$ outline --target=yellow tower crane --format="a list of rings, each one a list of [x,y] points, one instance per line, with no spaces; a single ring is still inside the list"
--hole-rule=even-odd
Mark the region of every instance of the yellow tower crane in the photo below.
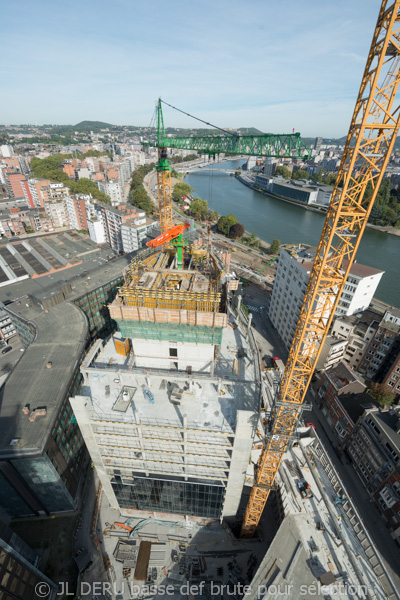
[[[396,97],[400,80],[400,0],[393,2],[383,0],[377,22],[339,170],[294,337],[278,395],[265,428],[264,446],[256,467],[255,480],[244,516],[241,533],[242,537],[251,537],[255,532],[274,481],[284,453],[293,436],[311,378],[366,225],[399,130],[400,122],[400,104]],[[372,187],[372,193],[368,197],[365,193],[368,182]]]

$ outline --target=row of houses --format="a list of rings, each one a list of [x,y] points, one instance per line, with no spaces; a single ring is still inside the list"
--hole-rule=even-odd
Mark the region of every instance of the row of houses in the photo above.
[[[400,406],[381,407],[368,392],[360,377],[341,360],[337,365],[326,370],[317,380],[311,390],[319,407],[324,415],[331,430],[335,436],[338,449],[346,453],[371,498],[380,509],[394,538],[400,539]],[[400,377],[400,366],[397,370]]]

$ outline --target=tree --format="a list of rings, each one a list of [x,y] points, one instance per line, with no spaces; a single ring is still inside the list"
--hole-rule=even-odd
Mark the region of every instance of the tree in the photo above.
[[[217,221],[219,219],[219,215],[217,211],[213,210],[214,211],[210,211],[209,216],[209,218],[213,221]]]
[[[178,202],[182,201],[183,197],[183,196],[187,196],[190,195],[193,190],[193,189],[189,184],[178,182],[180,183],[176,183],[173,189],[173,196],[175,201]]]
[[[131,203],[138,208],[144,211],[148,214],[152,212],[153,208],[153,204],[143,186],[144,185],[140,185],[134,189],[136,190],[131,190],[130,195]]]
[[[207,200],[202,200],[201,198],[195,197],[197,198],[194,198],[190,205],[190,211],[192,215],[196,218],[201,220],[207,217],[209,211],[208,206]]]
[[[292,175],[292,179],[294,180],[307,179],[309,178],[309,174],[308,171],[301,169],[297,169],[299,170],[294,171]]]
[[[225,235],[227,235],[229,232],[229,226],[228,221],[226,216],[221,216],[218,221],[217,224],[217,230],[221,233]]]
[[[382,406],[389,406],[393,403],[395,398],[395,394],[387,391],[385,385],[378,383],[372,383],[369,392],[372,397]]]
[[[245,231],[243,224],[239,223],[234,223],[230,228],[229,233],[229,237],[233,239],[237,239],[242,237]]]
[[[230,229],[230,228],[238,222],[236,218],[233,214],[228,214],[228,215],[220,217],[217,224],[217,230],[227,236],[229,235]]]
[[[280,247],[280,240],[278,239],[274,239],[272,242],[272,243],[269,250],[270,254],[274,254],[275,255],[279,253]]]
[[[321,171],[320,171],[313,173],[310,177],[311,180],[317,183],[322,183],[322,176]]]
[[[291,173],[289,169],[287,167],[283,166],[278,166],[277,168],[276,166],[275,173],[273,173],[277,176],[279,176],[279,175],[286,179],[290,179],[291,177]]]

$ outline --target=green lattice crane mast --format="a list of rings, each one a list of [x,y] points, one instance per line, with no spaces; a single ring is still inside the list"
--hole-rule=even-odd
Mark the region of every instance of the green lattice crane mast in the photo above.
[[[162,102],[181,112],[185,112],[164,102],[160,98],[157,103],[156,111],[157,119],[157,134],[158,162],[156,167],[160,225],[162,234],[173,226],[172,215],[171,170],[167,158],[167,148],[195,151],[211,155],[222,154],[273,157],[307,160],[310,154],[309,149],[302,140],[299,133],[283,134],[239,135],[217,127],[225,135],[211,135],[191,137],[167,137],[165,133],[164,120],[162,110]],[[208,125],[212,124],[201,121]]]

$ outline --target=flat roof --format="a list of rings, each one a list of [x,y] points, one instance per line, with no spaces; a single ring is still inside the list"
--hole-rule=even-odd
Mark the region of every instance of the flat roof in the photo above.
[[[41,452],[50,434],[73,373],[87,342],[88,328],[87,320],[81,310],[73,304],[65,302],[56,306],[47,312],[37,311],[35,322],[37,329],[37,336],[34,342],[25,350],[13,371],[0,391],[0,458],[28,453]],[[28,420],[30,415],[21,412],[27,404],[31,412],[38,408],[46,407],[46,415],[37,417],[33,423]]]
[[[105,419],[107,415],[114,420],[133,421],[135,412],[141,421],[154,423],[164,421],[180,425],[182,416],[186,414],[190,422],[201,428],[235,430],[237,410],[258,411],[260,402],[254,364],[247,341],[239,329],[234,330],[229,326],[224,329],[213,376],[207,373],[192,372],[190,376],[185,372],[150,368],[137,368],[130,366],[128,358],[116,353],[112,337],[104,345],[101,339],[97,342],[100,352],[90,364],[83,363],[82,370],[88,373],[87,383],[80,394],[91,398],[93,412]],[[129,392],[133,392],[129,408],[123,412],[118,410],[120,404],[119,399],[124,388]],[[144,393],[146,388],[155,396],[152,404]],[[238,351],[242,347],[245,355],[238,359]],[[218,379],[221,380],[220,393],[216,392]],[[237,375],[233,375],[234,360],[237,365]],[[114,338],[121,339],[120,333],[115,333]]]

